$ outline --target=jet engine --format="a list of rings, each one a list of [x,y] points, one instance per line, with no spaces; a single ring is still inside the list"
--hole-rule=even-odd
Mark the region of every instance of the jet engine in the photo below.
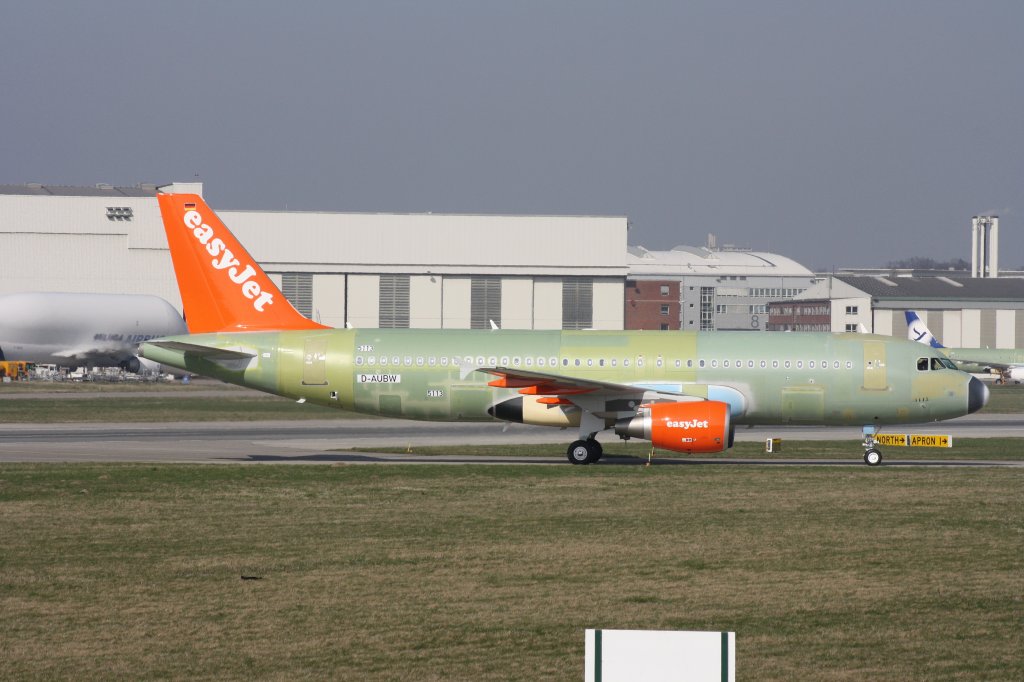
[[[1024,381],[1024,367],[1020,366],[1016,366],[1008,369],[1005,374],[1007,380],[1017,383]]]
[[[161,373],[162,367],[160,364],[138,356],[132,356],[132,357],[120,363],[120,367],[128,372],[137,374],[143,371],[151,373]]]
[[[618,420],[615,425],[615,431],[619,436],[640,438],[651,441],[655,447],[686,453],[709,453],[722,452],[733,445],[734,429],[731,421],[729,404],[720,401],[704,400],[705,401],[665,402],[642,405],[635,416]]]

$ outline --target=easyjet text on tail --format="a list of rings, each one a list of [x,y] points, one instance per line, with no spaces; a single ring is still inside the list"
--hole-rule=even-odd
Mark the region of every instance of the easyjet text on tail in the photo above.
[[[159,194],[158,199],[188,327],[192,333],[297,329],[319,329],[324,327],[302,316],[287,300],[275,284],[200,197],[193,194]]]

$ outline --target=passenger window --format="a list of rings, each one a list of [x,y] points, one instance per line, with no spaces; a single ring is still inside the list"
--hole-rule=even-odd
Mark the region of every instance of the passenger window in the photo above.
[[[547,364],[545,358],[541,357],[537,359],[537,364],[539,367],[543,367]]]
[[[779,361],[777,360],[773,360],[772,363],[772,367],[774,368],[778,368],[779,366]]]
[[[784,365],[786,369],[792,368],[791,367],[791,361],[787,360]]]
[[[701,359],[700,359],[698,363],[698,365],[700,368],[704,368],[705,366],[705,360]]]
[[[692,368],[693,366],[693,361],[692,359],[688,359],[686,364],[687,368]]]
[[[361,356],[357,356],[356,359],[356,366],[360,366],[364,364],[364,358]]]
[[[712,368],[716,368],[718,367],[718,363],[717,359],[713,359],[711,362],[711,364]]]
[[[747,364],[748,368],[754,368],[754,361],[752,360],[748,360]]]
[[[587,361],[587,365],[588,367],[592,367],[593,365],[593,360],[592,358],[588,358]]]
[[[730,361],[728,360],[724,360],[723,363],[723,367],[725,368],[729,368],[730,364]]]
[[[623,360],[623,365],[624,367],[628,367],[629,365],[629,360],[628,358]]]
[[[440,363],[442,367],[443,367],[447,366],[449,361],[447,356],[444,356],[440,358]]]

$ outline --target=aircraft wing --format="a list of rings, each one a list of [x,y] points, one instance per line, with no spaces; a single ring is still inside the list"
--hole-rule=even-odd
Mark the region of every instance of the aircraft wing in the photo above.
[[[212,361],[249,360],[256,354],[241,351],[205,346],[177,341],[166,341],[152,340],[145,343],[152,346],[185,353],[189,355]]]
[[[691,399],[695,397],[678,390],[658,384],[635,385],[569,377],[564,375],[501,367],[483,367],[476,370],[498,377],[488,385],[501,388],[518,388],[520,393],[526,395],[543,395],[556,396],[585,394],[594,395],[634,395],[641,396],[646,393],[651,392],[674,395]]]

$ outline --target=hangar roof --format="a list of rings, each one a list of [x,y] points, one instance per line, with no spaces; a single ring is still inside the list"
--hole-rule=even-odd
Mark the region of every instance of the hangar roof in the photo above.
[[[108,196],[115,197],[144,197],[156,195],[157,184],[142,184],[132,187],[117,187],[106,184],[98,184],[94,186],[74,186],[46,185],[39,183],[28,183],[23,185],[0,185],[0,195],[45,196],[102,197]]]
[[[1024,300],[1024,279],[1012,278],[970,278],[956,279],[944,277],[850,277],[840,276],[836,278],[877,299],[907,298],[928,299],[975,299],[1019,301]]]
[[[983,278],[913,277],[853,276],[837,275],[831,278],[831,282],[827,278],[796,297],[800,300],[817,300],[831,298],[846,298],[866,296],[880,302],[933,301],[979,301],[1024,303],[1024,278]]]
[[[667,251],[653,251],[641,246],[630,246],[626,261],[631,275],[661,275],[678,276],[692,274],[713,275],[718,276],[726,274],[735,275],[784,276],[814,277],[814,273],[790,258],[767,252],[731,250],[711,250],[703,247],[677,246]]]

